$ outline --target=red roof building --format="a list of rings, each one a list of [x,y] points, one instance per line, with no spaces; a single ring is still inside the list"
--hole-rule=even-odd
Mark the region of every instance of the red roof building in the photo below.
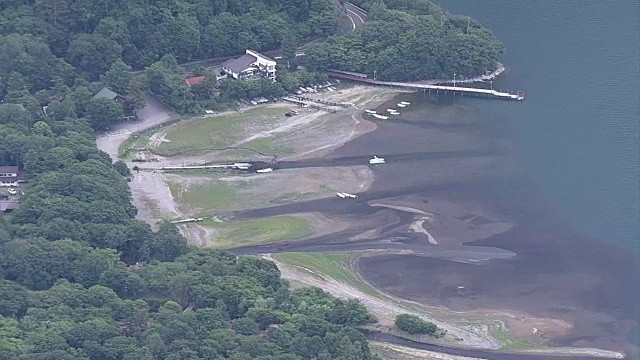
[[[200,83],[204,81],[205,80],[205,76],[199,76],[195,77],[187,78],[185,81],[189,87]]]

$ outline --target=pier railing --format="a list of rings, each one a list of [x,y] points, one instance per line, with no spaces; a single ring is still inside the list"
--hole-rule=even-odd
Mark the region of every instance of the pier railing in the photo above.
[[[440,85],[421,84],[415,83],[382,81],[370,79],[366,74],[362,74],[350,72],[334,70],[328,70],[327,73],[331,77],[374,85],[395,87],[405,89],[422,90],[427,93],[446,94],[448,93],[475,96],[486,96],[500,99],[522,101],[525,97],[525,93],[521,91],[515,93],[496,91],[498,90],[467,87]]]

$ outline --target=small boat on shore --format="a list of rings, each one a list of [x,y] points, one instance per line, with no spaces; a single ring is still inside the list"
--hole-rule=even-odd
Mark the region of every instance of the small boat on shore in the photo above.
[[[372,114],[375,118],[380,119],[386,120],[390,117],[386,116],[377,114]]]
[[[336,193],[338,197],[345,199],[346,198],[355,198],[359,197],[357,195],[343,192],[339,192],[337,193]]]
[[[373,158],[369,160],[369,164],[383,164],[385,163],[385,159],[384,158],[380,158],[376,156],[373,156]]]
[[[397,106],[403,108],[407,106],[407,105],[400,103],[398,103]]]
[[[391,113],[396,112],[398,111],[394,109],[387,109],[387,112]]]
[[[412,103],[403,101],[399,103],[405,105],[409,105]]]
[[[373,110],[364,110],[366,113],[371,114],[376,114],[377,112]]]

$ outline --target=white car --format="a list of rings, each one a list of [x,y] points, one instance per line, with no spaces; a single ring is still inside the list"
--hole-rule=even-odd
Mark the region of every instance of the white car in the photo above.
[[[12,195],[16,195],[17,194],[17,190],[13,188],[9,188],[7,191],[8,193]]]

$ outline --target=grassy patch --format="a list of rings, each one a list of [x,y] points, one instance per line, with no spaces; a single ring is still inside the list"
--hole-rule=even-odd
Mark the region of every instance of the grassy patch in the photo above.
[[[150,142],[150,137],[158,130],[147,130],[134,135],[129,137],[119,146],[118,153],[119,158],[125,159],[129,159],[134,153],[133,149],[142,148],[147,148]]]
[[[283,109],[279,108],[257,107],[241,113],[233,113],[193,120],[172,128],[168,130],[165,137],[170,142],[162,142],[157,149],[162,151],[217,148],[222,148],[227,147],[242,139],[248,128],[265,128],[274,122],[274,117],[279,118],[283,116]]]
[[[234,222],[224,222],[224,223],[212,221],[200,223],[203,225],[211,227],[219,231],[212,245],[217,248],[230,248],[270,242],[298,239],[309,235],[313,232],[310,224],[306,221],[296,217],[279,216],[275,217]]]
[[[327,276],[357,288],[369,294],[377,294],[377,291],[365,283],[356,276],[351,268],[350,263],[355,255],[351,253],[283,253],[275,255],[276,259],[284,263],[304,268]]]
[[[310,192],[306,192],[304,193],[290,193],[282,195],[276,198],[270,200],[269,202],[273,204],[283,204],[302,200],[307,199],[317,194],[318,193]]]
[[[277,138],[270,137],[268,138],[261,138],[255,139],[251,141],[241,145],[241,147],[251,149],[264,154],[273,155],[289,155],[294,153],[294,149],[280,144],[276,143]]]
[[[237,208],[238,202],[236,191],[238,187],[225,182],[214,182],[206,183],[194,186],[187,189],[183,189],[181,184],[174,182],[169,182],[169,187],[174,198],[179,199],[179,202],[203,210],[228,210]]]
[[[541,347],[534,343],[520,338],[515,336],[510,333],[502,321],[494,321],[490,326],[490,334],[503,345],[500,350],[519,351],[524,350],[536,349]]]

